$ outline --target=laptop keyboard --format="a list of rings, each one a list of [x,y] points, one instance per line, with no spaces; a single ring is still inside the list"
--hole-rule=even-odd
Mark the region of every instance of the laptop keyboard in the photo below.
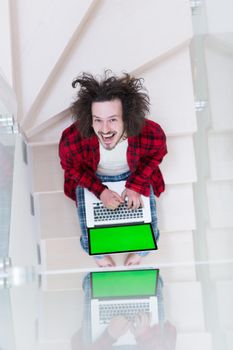
[[[142,302],[132,303],[126,304],[128,303],[121,303],[123,304],[117,303],[110,304],[104,305],[100,305],[99,308],[99,313],[100,323],[103,324],[108,324],[111,320],[112,318],[120,315],[125,317],[129,320],[133,320],[136,314],[140,313],[141,312],[145,313],[149,313],[150,307],[150,306],[149,302],[144,301]]]
[[[127,208],[127,202],[124,203],[120,205],[117,209],[113,210],[112,210],[105,208],[102,202],[97,202],[99,203],[93,203],[94,215],[94,220],[96,223],[101,222],[105,222],[120,221],[130,219],[143,219],[143,210],[144,209],[140,208],[133,210]]]

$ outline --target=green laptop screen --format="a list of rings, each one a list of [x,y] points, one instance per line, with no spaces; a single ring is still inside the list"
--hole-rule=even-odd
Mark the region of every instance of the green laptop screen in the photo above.
[[[157,247],[152,230],[151,225],[146,223],[147,224],[128,225],[107,227],[95,228],[89,228],[89,255],[126,252],[132,251],[155,250],[157,249]]]
[[[149,269],[147,270],[116,271],[92,272],[91,276],[92,288],[92,298],[128,297],[143,296],[149,296],[156,295],[157,291],[157,281],[159,270],[157,269]]]

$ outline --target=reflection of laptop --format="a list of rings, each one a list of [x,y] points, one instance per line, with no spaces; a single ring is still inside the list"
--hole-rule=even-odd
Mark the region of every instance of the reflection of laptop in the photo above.
[[[157,285],[159,270],[155,269],[143,269],[139,270],[115,271],[93,272],[91,274],[91,286],[92,290],[91,309],[91,317],[92,341],[95,341],[105,330],[112,318],[121,315],[133,322],[136,314],[142,312],[151,314],[151,325],[158,323]],[[131,332],[127,330],[127,333],[118,339],[118,341],[113,345],[135,344],[135,339]]]
[[[85,206],[86,210],[86,215],[87,227],[108,226],[135,223],[147,223],[151,222],[151,218],[150,201],[149,197],[141,196],[144,204],[144,208],[139,208],[135,210],[129,210],[127,207],[127,202],[119,206],[116,210],[112,210],[105,208],[100,200],[96,196],[86,189],[84,189]],[[118,182],[108,182],[104,183],[108,188],[116,192],[121,195],[125,188],[125,181]]]

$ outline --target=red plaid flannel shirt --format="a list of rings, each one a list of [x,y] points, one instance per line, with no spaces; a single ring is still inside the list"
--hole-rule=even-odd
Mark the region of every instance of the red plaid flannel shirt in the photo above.
[[[146,196],[150,195],[150,185],[152,185],[155,195],[158,196],[164,191],[165,186],[161,172],[158,166],[167,152],[166,143],[166,137],[161,127],[156,123],[147,119],[145,124],[141,132],[138,136],[128,137],[127,160],[131,173],[126,182],[126,187]],[[65,172],[64,191],[67,196],[76,201],[75,189],[78,185],[87,189],[93,193],[99,198],[102,192],[106,187],[101,182],[96,175],[97,167],[100,160],[99,143],[97,136],[94,134],[88,138],[81,138],[77,125],[74,123],[63,131],[59,146],[59,153],[61,165]]]

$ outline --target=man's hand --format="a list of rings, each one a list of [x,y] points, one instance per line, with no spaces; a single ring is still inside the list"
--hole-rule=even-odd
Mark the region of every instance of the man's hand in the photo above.
[[[123,192],[121,196],[123,199],[124,201],[127,196],[128,198],[128,209],[137,209],[144,206],[143,201],[140,194],[130,189],[126,188]]]
[[[143,345],[144,350],[148,349],[159,350],[175,350],[176,348],[177,332],[175,327],[167,320],[163,325],[159,324],[160,323],[151,326],[150,324],[151,322],[148,315],[142,313],[136,316],[134,322],[131,327],[130,330],[135,337],[137,341],[140,341]],[[147,333],[146,338],[143,335]]]
[[[124,201],[122,197],[117,193],[106,188],[101,194],[100,197],[100,199],[106,208],[109,209],[114,210],[118,208],[120,204],[124,203]]]
[[[117,316],[116,316],[111,320],[109,325],[107,329],[108,332],[111,337],[117,340],[118,338],[126,333],[130,327],[130,322],[123,316],[119,315]]]
[[[142,313],[137,314],[134,319],[134,320],[131,325],[131,332],[135,335],[133,336],[137,337],[143,334],[150,328],[151,320],[151,314],[145,313],[142,312]]]

